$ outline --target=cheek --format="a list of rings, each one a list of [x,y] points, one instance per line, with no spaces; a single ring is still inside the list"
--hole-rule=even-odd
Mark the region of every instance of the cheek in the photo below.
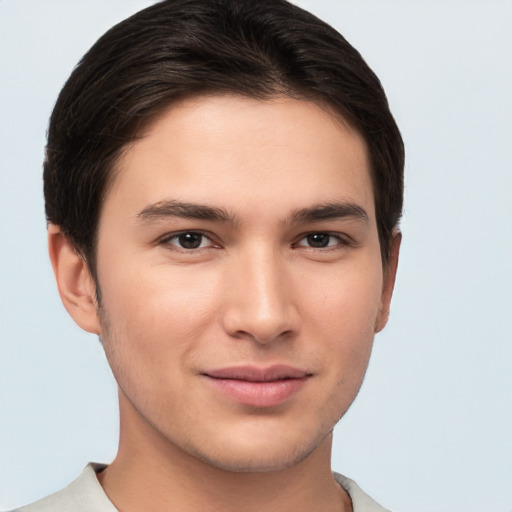
[[[307,336],[323,340],[316,348],[316,353],[331,365],[329,372],[332,379],[355,385],[361,381],[367,366],[375,333],[375,326],[380,305],[382,282],[382,273],[379,262],[373,265],[363,265],[360,269],[352,268],[345,271],[337,269],[325,282],[329,286],[310,288],[314,291],[308,295],[303,307],[304,327],[308,329]]]
[[[365,333],[373,335],[375,331],[375,323],[379,309],[381,300],[383,278],[380,262],[375,263],[371,261],[366,264],[347,266],[343,268],[334,268],[331,272],[324,274],[321,282],[318,281],[317,276],[312,275],[310,280],[302,283],[304,304],[301,308],[303,312],[322,324],[325,329],[331,330],[330,339],[336,339],[336,334],[341,335],[345,338],[357,340]]]
[[[160,367],[166,373],[171,369],[166,366],[177,364],[193,349],[203,333],[212,323],[212,309],[213,296],[211,284],[199,279],[192,279],[182,272],[169,272],[164,268],[148,269],[143,273],[138,274],[127,269],[119,268],[102,281],[102,290],[104,310],[103,321],[106,331],[103,336],[109,339],[113,349],[121,344],[123,362],[118,362],[124,366],[133,361],[139,366],[150,366],[153,370]],[[106,338],[103,343],[109,344]]]

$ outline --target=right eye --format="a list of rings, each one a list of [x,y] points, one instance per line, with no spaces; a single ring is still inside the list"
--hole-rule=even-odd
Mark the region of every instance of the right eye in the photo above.
[[[202,233],[193,231],[187,231],[170,235],[161,240],[160,244],[174,246],[178,249],[184,251],[191,251],[211,247],[215,247],[215,245],[207,236]]]

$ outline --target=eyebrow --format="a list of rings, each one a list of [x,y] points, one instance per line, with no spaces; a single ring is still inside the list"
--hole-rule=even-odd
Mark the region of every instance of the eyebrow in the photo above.
[[[182,202],[175,200],[166,200],[151,204],[142,209],[136,216],[138,220],[143,221],[157,220],[169,217],[175,217],[202,220],[206,220],[223,223],[235,223],[235,217],[222,208],[209,206],[195,203]],[[331,220],[344,218],[363,221],[366,225],[369,221],[369,217],[365,209],[354,203],[344,202],[325,203],[306,208],[295,210],[292,214],[289,220],[290,223],[312,223],[324,220]]]
[[[174,200],[167,200],[151,204],[142,209],[136,216],[138,220],[142,221],[151,220],[156,220],[168,217],[176,217],[203,220],[207,220],[225,223],[234,221],[234,219],[225,209],[216,207],[192,203],[182,202]]]
[[[305,223],[347,218],[347,219],[363,221],[365,224],[369,224],[369,216],[365,209],[355,203],[345,202],[335,202],[316,205],[312,207],[297,210],[292,213],[291,220],[292,223]]]

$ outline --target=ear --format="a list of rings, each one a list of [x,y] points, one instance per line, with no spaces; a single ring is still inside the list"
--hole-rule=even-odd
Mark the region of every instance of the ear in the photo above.
[[[60,230],[58,226],[52,224],[48,225],[48,240],[49,254],[62,303],[75,322],[83,329],[89,332],[100,334],[100,324],[97,310],[96,293],[95,285],[86,262],[76,251],[68,239]]]
[[[398,263],[400,247],[402,238],[401,232],[398,230],[394,230],[390,244],[390,249],[389,260],[384,269],[383,289],[375,328],[375,332],[380,332],[386,325],[389,317],[390,305],[394,287]]]

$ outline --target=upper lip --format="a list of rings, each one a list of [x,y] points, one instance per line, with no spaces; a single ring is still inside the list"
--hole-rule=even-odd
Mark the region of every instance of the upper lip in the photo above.
[[[287,379],[299,379],[307,377],[312,374],[304,370],[287,365],[278,364],[267,367],[260,367],[248,365],[228,367],[219,369],[209,370],[202,374],[213,378],[222,379],[241,380],[253,382],[268,382]]]

